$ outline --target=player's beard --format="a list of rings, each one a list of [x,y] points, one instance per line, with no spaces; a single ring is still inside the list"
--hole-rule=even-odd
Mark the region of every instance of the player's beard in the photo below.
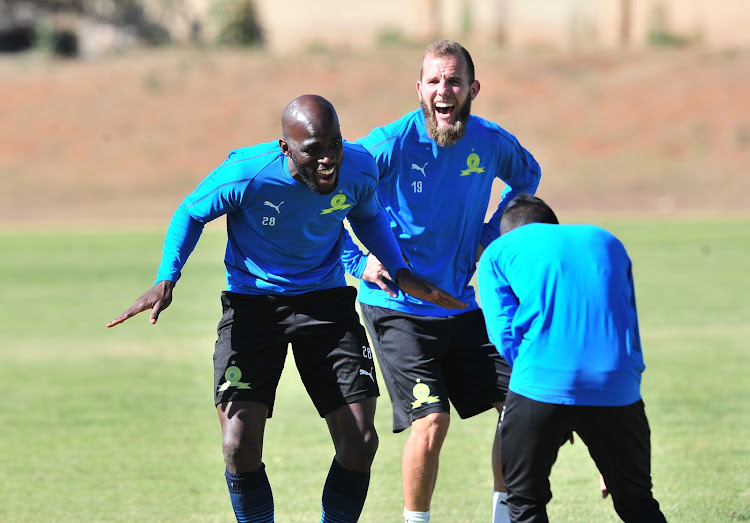
[[[456,120],[452,125],[446,126],[439,126],[434,113],[436,108],[428,106],[425,101],[420,100],[420,104],[425,118],[425,123],[428,135],[432,139],[441,147],[448,147],[456,144],[462,137],[466,130],[466,122],[468,121],[471,111],[471,98],[467,97],[463,105],[457,109],[457,115]]]
[[[333,192],[337,186],[338,178],[336,181],[331,187],[324,190],[317,184],[317,176],[314,170],[302,166],[295,157],[294,153],[290,151],[290,157],[299,177],[314,193],[324,195]]]

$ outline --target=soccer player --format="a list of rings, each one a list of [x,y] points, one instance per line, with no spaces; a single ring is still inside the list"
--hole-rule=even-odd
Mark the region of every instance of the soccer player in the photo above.
[[[411,427],[402,455],[402,480],[405,522],[429,521],[431,501],[438,474],[439,455],[450,424],[450,402],[463,419],[494,408],[501,412],[511,370],[488,340],[483,316],[470,283],[483,248],[499,235],[499,215],[509,198],[521,192],[534,192],[540,180],[540,166],[514,136],[496,124],[471,114],[471,103],[480,91],[470,54],[456,41],[438,41],[426,47],[416,88],[421,107],[357,140],[375,156],[379,170],[378,193],[407,264],[416,272],[470,305],[465,310],[445,309],[398,290],[386,265],[374,252],[365,256],[349,238],[344,258],[348,272],[362,279],[358,293],[362,312],[393,406],[393,432],[400,432]],[[500,466],[499,430],[496,430],[491,455],[494,483],[493,521],[508,521],[504,505],[505,489]],[[484,222],[495,177],[506,183],[501,203],[488,223]]]
[[[478,272],[478,286],[490,337],[513,369],[501,430],[503,471],[508,492],[508,508],[513,522],[547,522],[546,505],[552,497],[548,478],[562,443],[573,430],[582,438],[604,479],[618,516],[626,522],[665,522],[651,489],[650,460],[650,432],[640,391],[641,375],[645,368],[639,332],[631,261],[622,243],[608,231],[592,225],[560,225],[551,207],[537,197],[522,194],[507,205],[501,219],[501,236],[485,250]]]
[[[326,419],[336,451],[322,493],[322,521],[351,522],[358,520],[368,491],[370,466],[379,443],[373,421],[378,390],[371,351],[355,308],[355,289],[346,286],[341,256],[345,241],[343,220],[347,218],[359,239],[382,259],[403,291],[441,307],[462,308],[465,304],[412,273],[405,265],[376,196],[377,170],[373,157],[360,145],[343,142],[336,112],[328,101],[316,95],[304,95],[292,101],[282,114],[282,140],[234,150],[177,208],[168,229],[155,285],[106,327],[114,326],[149,308],[151,324],[172,301],[172,291],[190,254],[198,241],[205,223],[226,214],[228,239],[225,257],[227,289],[221,296],[223,310],[214,354],[215,402],[221,425],[226,480],[237,521],[270,522],[274,519],[273,497],[262,459],[265,422],[272,416],[275,394],[290,342],[300,376],[321,417]]]

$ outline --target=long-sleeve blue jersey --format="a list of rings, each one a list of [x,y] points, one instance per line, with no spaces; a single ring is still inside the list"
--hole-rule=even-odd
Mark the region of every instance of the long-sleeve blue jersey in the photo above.
[[[167,231],[161,263],[156,280],[177,281],[181,270],[200,237],[204,224],[225,214],[228,237],[225,258],[227,290],[247,294],[298,294],[346,285],[341,256],[347,238],[342,220],[348,219],[354,232],[369,249],[378,251],[388,262],[384,264],[394,271],[405,267],[399,249],[388,227],[388,220],[377,200],[377,167],[373,158],[362,146],[345,142],[337,187],[331,194],[320,195],[293,178],[278,142],[270,142],[232,151],[224,162],[205,178],[202,182],[178,207]]]
[[[390,219],[390,225],[407,262],[413,271],[469,305],[461,311],[444,309],[400,292],[394,299],[374,284],[362,281],[359,290],[359,300],[364,303],[424,316],[446,316],[477,309],[474,288],[469,284],[476,268],[476,256],[479,245],[486,246],[499,235],[499,221],[502,210],[508,201],[520,193],[535,193],[540,180],[540,167],[531,154],[521,146],[515,137],[494,123],[472,115],[467,122],[465,135],[452,147],[439,147],[427,134],[423,112],[420,108],[383,127],[374,129],[368,136],[357,141],[366,147],[376,158],[380,175],[378,190],[379,199]],[[367,259],[349,237],[344,255],[344,262],[348,273],[361,278]],[[506,183],[501,203],[489,223],[484,223],[495,177]]]
[[[640,341],[631,262],[622,243],[606,230],[592,225],[556,225],[532,223],[510,231],[491,244],[483,254],[478,271],[478,286],[489,337],[512,368],[509,390],[537,401],[562,405],[613,406],[628,405],[640,399],[641,375],[645,368]]]

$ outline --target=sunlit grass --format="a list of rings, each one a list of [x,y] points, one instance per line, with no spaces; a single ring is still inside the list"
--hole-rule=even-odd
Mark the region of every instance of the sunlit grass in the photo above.
[[[144,313],[113,329],[103,327],[152,284],[161,253],[164,229],[106,230],[102,229],[1,231],[0,268],[0,393],[4,400],[0,413],[0,521],[233,521],[223,476],[219,428],[212,400],[212,355],[215,329],[220,313],[219,293],[223,288],[223,229],[218,224],[207,229],[175,290],[175,301],[153,327]],[[604,224],[623,240],[633,259],[646,363],[643,392],[652,431],[654,491],[670,521],[750,520],[747,464],[750,460],[748,403],[750,360],[750,309],[747,298],[750,288],[750,220],[704,222],[610,221]],[[321,490],[333,453],[327,428],[313,408],[290,360],[281,385],[274,417],[268,422],[264,458],[273,487],[278,521],[313,521],[319,518]],[[434,521],[490,521],[492,486],[489,453],[496,415],[490,412],[464,422],[455,416],[441,458],[441,468],[432,508]],[[579,439],[562,448],[551,479],[554,497],[548,507],[551,521],[618,521],[609,500],[600,499],[596,469]],[[389,399],[381,397],[377,417],[381,445],[374,464],[370,492],[362,518],[365,523],[401,520],[400,454],[406,434],[391,434]]]

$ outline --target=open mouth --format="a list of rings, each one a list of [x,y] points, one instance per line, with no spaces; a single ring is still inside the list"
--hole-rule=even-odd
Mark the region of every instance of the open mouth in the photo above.
[[[454,112],[455,104],[447,102],[439,101],[434,104],[435,110],[436,115],[439,120],[445,121],[450,120]]]
[[[327,168],[319,168],[316,172],[319,179],[323,181],[331,181],[335,172],[335,166]]]

